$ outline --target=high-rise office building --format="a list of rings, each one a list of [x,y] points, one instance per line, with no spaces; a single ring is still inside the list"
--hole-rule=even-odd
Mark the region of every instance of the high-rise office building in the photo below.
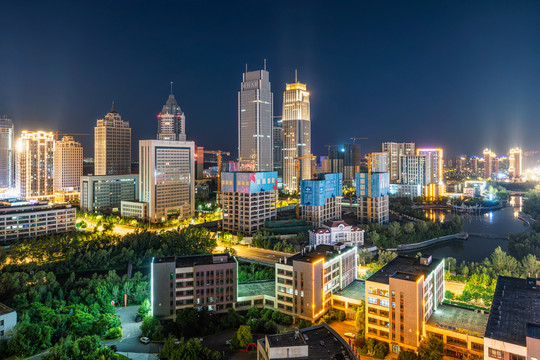
[[[509,173],[512,177],[517,178],[521,177],[522,173],[522,152],[520,148],[516,147],[517,148],[511,148],[509,152]]]
[[[201,181],[204,177],[204,158],[205,160],[204,151],[204,147],[200,146],[196,146],[195,151],[196,172],[196,179]]]
[[[14,128],[12,120],[8,119],[5,117],[0,117],[0,187],[13,187],[14,183]]]
[[[496,175],[497,170],[498,172],[498,162],[496,159],[496,154],[492,151],[490,149],[486,148],[483,152],[484,158],[484,176],[486,179],[491,178]]]
[[[390,178],[390,182],[395,182],[399,180],[399,166],[400,156],[405,155],[415,155],[415,143],[404,143],[386,142],[382,144],[382,151],[388,153],[388,167]]]
[[[319,174],[319,179],[307,180],[302,180],[300,184],[301,196],[300,195],[301,214],[302,218],[310,225],[316,227],[320,227],[326,220],[337,220],[341,219],[341,201],[343,193],[343,182],[341,173],[333,173],[329,174]]]
[[[404,184],[419,184],[423,188],[431,182],[429,177],[432,172],[431,169],[431,162],[429,162],[426,156],[422,155],[407,155],[405,156],[400,156],[399,161],[400,164],[399,169],[399,183]]]
[[[185,114],[183,113],[172,92],[172,82],[171,84],[171,92],[161,112],[157,116],[158,122],[157,140],[181,141],[186,141],[185,124]]]
[[[140,192],[139,197],[140,201],[148,203],[148,216],[150,221],[164,221],[171,216],[183,219],[194,216],[195,206],[195,176],[194,143],[190,141],[143,140],[139,142],[139,166]]]
[[[115,175],[81,176],[80,194],[80,206],[82,211],[88,212],[115,213],[120,212],[122,201],[134,201],[138,199],[139,193],[139,174],[127,174],[125,175]]]
[[[466,155],[462,155],[462,156],[457,158],[456,161],[456,166],[455,164],[456,169],[458,172],[462,172],[466,169],[467,165],[467,157]]]
[[[360,172],[356,174],[356,179],[357,213],[358,222],[365,223],[371,222],[381,224],[388,223],[389,219],[389,173]]]
[[[300,164],[300,179],[297,179],[295,162],[297,157],[303,157],[311,155],[311,132],[310,109],[310,95],[306,88],[305,84],[297,82],[295,77],[295,83],[290,84],[286,84],[286,90],[283,95],[283,114],[282,118],[283,134],[283,171],[284,175],[283,180],[285,189],[292,192],[297,192],[299,180],[304,180],[312,178],[311,169],[312,159],[310,158],[299,160]]]
[[[61,141],[56,141],[54,147],[54,190],[65,190],[67,191],[76,190],[80,189],[80,180],[83,173],[83,149],[80,143],[74,140],[73,136],[64,136]]]
[[[47,199],[54,196],[53,177],[54,137],[53,133],[41,131],[34,132],[22,131],[21,135],[17,141],[16,179],[16,183],[19,194],[22,199]]]
[[[426,167],[426,178],[427,184],[433,183],[437,184],[442,183],[443,179],[443,149],[439,148],[434,149],[416,148],[416,155],[426,156],[426,162],[430,165]]]
[[[113,104],[109,113],[107,113],[104,119],[98,119],[94,132],[95,151],[94,152],[94,175],[119,175],[131,173],[131,131],[128,121],[124,121],[116,111]]]
[[[279,116],[274,116],[273,121],[273,153],[274,169],[272,169],[278,173],[278,184],[283,182],[283,130],[282,118]]]
[[[265,70],[245,72],[243,75],[243,80],[241,84],[241,89],[238,93],[238,118],[239,160],[241,171],[273,171],[273,94],[271,90],[271,84],[269,80],[269,73]]]

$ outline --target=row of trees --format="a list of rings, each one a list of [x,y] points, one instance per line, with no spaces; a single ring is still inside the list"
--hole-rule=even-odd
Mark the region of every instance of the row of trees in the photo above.
[[[297,253],[296,247],[287,240],[283,239],[278,235],[272,234],[265,230],[263,231],[259,231],[253,235],[251,245],[256,247],[278,251],[290,253]]]
[[[243,283],[255,281],[267,280],[271,280],[275,278],[275,271],[273,267],[266,266],[258,264],[240,264],[238,267],[238,283]]]
[[[423,221],[412,222],[408,222],[402,225],[396,221],[387,226],[379,224],[365,224],[366,236],[367,241],[381,248],[394,248],[401,244],[409,244],[424,241],[430,239],[461,232],[463,229],[463,218],[455,215],[451,220],[443,223]]]

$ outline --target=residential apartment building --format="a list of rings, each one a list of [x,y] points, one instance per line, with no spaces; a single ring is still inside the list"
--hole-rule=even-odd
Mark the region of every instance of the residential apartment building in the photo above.
[[[388,153],[388,169],[390,176],[390,181],[395,182],[399,180],[399,166],[400,156],[405,155],[415,155],[415,143],[404,143],[386,142],[382,144],[382,152]]]
[[[51,199],[54,197],[53,174],[54,166],[53,162],[54,154],[54,136],[52,132],[37,131],[37,132],[23,131],[17,141],[16,168],[16,185],[21,199]]]
[[[79,190],[80,182],[83,172],[83,149],[80,143],[74,140],[73,136],[64,136],[61,141],[55,141],[54,146],[54,189],[59,190],[68,191]]]
[[[11,332],[14,328],[17,323],[17,312],[14,310],[1,303],[0,304],[0,340],[8,339],[11,334]]]
[[[356,226],[352,226],[341,220],[335,221],[328,220],[323,223],[322,227],[308,230],[310,246],[316,246],[326,244],[344,243],[344,244],[356,246],[362,246],[364,243],[364,230]]]
[[[9,188],[14,187],[14,172],[15,174],[14,165],[14,160],[15,156],[14,147],[14,126],[12,120],[8,119],[5,117],[0,117],[0,187],[5,188]]]
[[[277,208],[278,194],[277,179],[278,175],[276,171],[271,171],[267,172],[222,172],[221,177],[222,205],[223,211],[222,230],[249,235],[263,228],[266,221],[274,220],[277,215]]]
[[[311,132],[310,109],[310,95],[306,88],[306,84],[300,83],[295,80],[295,83],[290,84],[286,84],[286,89],[283,95],[282,123],[283,155],[283,188],[290,192],[298,192],[298,188],[299,180],[311,179],[312,169],[311,170],[312,158],[298,160],[300,167],[299,171],[300,179],[297,179],[296,166],[297,157],[305,157],[311,155]]]
[[[389,186],[389,193],[390,197],[407,197],[413,199],[413,198],[422,196],[423,190],[420,184],[407,184],[391,183]]]
[[[343,192],[343,182],[341,173],[333,173],[331,174],[319,174],[319,179],[309,180],[302,180],[300,184],[301,192],[300,200],[301,216],[308,224],[319,228],[326,220],[336,220],[341,219],[341,200]]]
[[[274,169],[272,169],[278,173],[278,185],[282,186],[283,180],[283,126],[282,117],[278,116],[273,116],[273,155]]]
[[[210,312],[224,312],[233,307],[237,299],[237,263],[235,257],[225,254],[214,254],[174,257],[154,258],[151,264],[151,314],[161,319],[174,318],[178,309],[193,308],[199,310],[204,307]]]
[[[371,222],[381,224],[388,223],[389,219],[389,173],[371,173],[364,172],[356,174],[356,181],[357,211],[357,217],[359,222],[364,223]]]
[[[484,359],[515,360],[529,360],[540,359],[540,278],[529,278],[525,279],[502,276],[498,278],[484,338]]]
[[[51,205],[46,201],[41,202],[19,201],[12,202],[8,201],[0,202],[0,244],[16,240],[72,231],[75,229],[76,219],[76,208],[69,205]]]
[[[520,148],[516,147],[517,148],[511,148],[509,152],[509,174],[514,178],[520,178],[522,175],[522,152]]]
[[[416,150],[416,155],[425,156],[427,165],[426,168],[426,185],[432,183],[438,184],[443,182],[444,179],[443,174],[443,149],[439,148],[434,149],[418,148]]]
[[[139,145],[139,173],[140,187],[139,200],[148,203],[148,219],[154,222],[165,221],[172,216],[182,219],[193,217],[195,213],[195,144],[191,141],[144,140],[140,140]]]
[[[273,171],[273,94],[271,90],[271,84],[269,80],[269,72],[265,70],[245,72],[243,75],[243,80],[241,84],[241,89],[238,93],[238,118],[239,160],[240,170],[253,172],[262,171]]]
[[[128,121],[124,121],[116,111],[113,102],[110,112],[106,114],[104,119],[98,119],[94,132],[94,175],[123,175],[131,173],[131,131]]]
[[[321,317],[330,309],[332,293],[336,292],[346,287],[353,282],[357,274],[357,247],[339,243],[334,245],[319,245],[308,251],[291,256],[282,263],[275,263],[276,279],[276,298],[276,308],[280,311],[293,316],[313,322]]]
[[[403,350],[416,351],[425,333],[425,323],[442,302],[444,298],[444,259],[434,259],[430,256],[422,256],[417,259],[402,256],[398,256],[366,280],[365,284],[366,298],[366,338],[371,338],[388,343],[392,352],[397,353]]]
[[[82,211],[89,212],[114,213],[121,211],[121,201],[127,201],[138,200],[139,192],[139,175],[135,174],[133,175],[114,175],[92,176],[82,176],[80,188],[80,206]]]
[[[369,154],[371,161],[371,172],[378,173],[389,172],[389,157],[387,152],[375,152],[377,153],[373,153]],[[361,171],[356,171],[359,172]]]
[[[488,179],[493,177],[497,175],[496,174],[498,170],[498,162],[496,158],[496,154],[492,151],[490,149],[486,148],[483,152],[484,158],[484,178]]]
[[[409,184],[420,185],[424,189],[430,182],[430,175],[432,172],[431,168],[431,164],[425,155],[408,155],[406,156],[400,156],[399,161],[399,177],[398,181],[402,184]]]
[[[186,141],[185,122],[185,115],[178,104],[172,91],[172,82],[171,84],[171,92],[164,106],[162,107],[162,111],[157,115],[158,121],[157,140],[177,141]]]

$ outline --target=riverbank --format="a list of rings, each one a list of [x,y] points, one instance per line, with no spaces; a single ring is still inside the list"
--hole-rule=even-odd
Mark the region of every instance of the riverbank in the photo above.
[[[404,252],[415,251],[423,249],[428,247],[455,239],[460,240],[468,240],[469,234],[465,232],[459,232],[461,233],[452,234],[440,237],[434,238],[420,242],[412,244],[401,244],[397,246],[397,248],[387,250],[391,251]]]

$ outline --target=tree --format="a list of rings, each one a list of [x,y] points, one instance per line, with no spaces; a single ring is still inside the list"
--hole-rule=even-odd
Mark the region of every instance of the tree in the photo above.
[[[355,324],[357,336],[357,338],[364,338],[365,336],[365,301],[361,300],[360,306],[359,304],[356,309],[355,320]]]
[[[364,248],[359,251],[358,256],[359,260],[362,265],[365,265],[369,263],[373,260],[373,254],[367,249]]]
[[[527,276],[532,277],[536,277],[539,272],[540,268],[540,266],[538,265],[536,256],[532,254],[528,254],[522,259],[522,263],[523,273]]]
[[[150,312],[151,308],[151,305],[149,300],[147,299],[145,299],[138,309],[137,313],[143,320],[147,314]]]
[[[154,340],[161,340],[163,337],[162,330],[162,326],[159,320],[155,317],[148,315],[144,319],[141,327],[142,335],[150,338]]]
[[[241,325],[237,331],[236,331],[231,340],[231,349],[239,349],[246,348],[248,344],[252,341],[252,337],[251,330],[250,326],[245,325]]]
[[[313,326],[311,325],[313,324],[309,321],[304,320],[300,320],[298,323],[298,329],[302,329],[305,328]]]
[[[377,342],[377,343],[374,348],[373,357],[380,359],[384,359],[388,353],[389,351],[389,347],[387,343],[382,341],[381,342]]]
[[[427,337],[423,339],[418,348],[418,356],[420,360],[442,360],[443,356],[444,347],[444,343],[436,337],[432,335],[428,335]]]
[[[447,269],[450,273],[453,269],[455,272],[456,268],[457,261],[455,258],[451,257],[446,257],[445,259],[445,263],[446,271]]]
[[[409,351],[400,351],[399,355],[398,356],[398,360],[418,360],[418,356],[413,352]]]
[[[397,222],[393,222],[388,226],[387,230],[391,237],[395,239],[399,237],[401,233],[401,228],[399,223]]]
[[[211,350],[202,346],[201,342],[193,338],[186,340],[182,337],[179,341],[175,341],[171,336],[165,340],[164,346],[157,356],[161,359],[174,360],[220,360],[221,358],[219,352]]]

